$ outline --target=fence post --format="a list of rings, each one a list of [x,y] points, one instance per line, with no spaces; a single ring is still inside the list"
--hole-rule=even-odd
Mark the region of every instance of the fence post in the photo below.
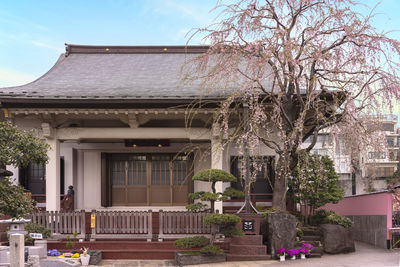
[[[161,208],[159,211],[159,236],[158,241],[161,242],[163,241],[163,232],[164,216],[163,211]]]
[[[80,222],[81,234],[84,239],[86,239],[86,224],[85,215],[85,211],[83,208],[80,212]]]
[[[91,235],[90,240],[91,241],[95,241],[96,239],[96,210],[92,210],[90,218]],[[92,216],[94,216],[94,226],[92,223]]]
[[[147,242],[151,242],[152,240],[152,210],[150,210],[152,209],[148,210],[148,235]]]

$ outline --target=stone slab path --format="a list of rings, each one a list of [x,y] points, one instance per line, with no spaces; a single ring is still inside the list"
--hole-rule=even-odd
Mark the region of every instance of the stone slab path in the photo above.
[[[303,260],[298,259],[294,261],[288,260],[284,262],[272,261],[254,261],[232,262],[228,262],[216,264],[189,265],[193,267],[245,267],[252,266],[257,267],[261,266],[276,267],[280,266],[307,267],[400,267],[400,251],[376,248],[367,244],[356,242],[356,252],[347,254],[329,255],[325,254],[320,258],[314,258]],[[123,267],[136,266],[140,267],[155,266],[174,266],[174,261],[168,260],[103,260],[99,266],[110,267]]]

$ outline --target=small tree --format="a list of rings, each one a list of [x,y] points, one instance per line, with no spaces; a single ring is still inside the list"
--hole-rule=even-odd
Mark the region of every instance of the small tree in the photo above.
[[[291,189],[294,200],[298,203],[304,204],[306,208],[305,211],[305,223],[307,223],[308,210],[309,208],[312,216],[316,209],[328,203],[336,203],[343,198],[344,194],[343,189],[338,186],[338,176],[334,169],[334,165],[331,159],[327,156],[313,155],[307,153],[302,156],[300,156],[297,168],[292,172],[292,176],[289,180],[289,186]]]
[[[229,187],[223,192],[216,192],[215,186],[216,182],[237,182],[237,178],[231,174],[226,172],[222,170],[214,169],[208,169],[199,172],[191,178],[195,181],[211,182],[211,186],[212,192],[208,192],[202,191],[189,194],[189,198],[193,200],[210,201],[210,208],[211,212],[215,212],[215,201],[221,201],[225,200],[229,197],[241,197],[245,194],[243,192],[233,188]],[[195,203],[187,205],[187,210],[196,211],[203,210],[207,209],[207,205],[202,203]]]
[[[8,122],[0,122],[0,168],[4,168],[8,165],[12,165],[23,168],[27,166],[31,163],[40,164],[45,164],[48,160],[47,151],[50,147],[36,136],[33,131],[23,131],[14,126]]]
[[[8,122],[0,122],[0,190],[0,215],[9,215],[16,218],[22,217],[32,212],[34,208],[32,200],[25,195],[23,187],[13,184],[9,178],[3,178],[13,174],[5,169],[7,165],[13,165],[17,167],[26,167],[29,163],[42,164],[46,163],[48,159],[47,152],[49,147],[31,131],[30,132],[22,131]]]
[[[32,200],[25,195],[24,188],[20,186],[13,184],[9,178],[4,178],[0,183],[0,215],[9,215],[14,218],[19,218],[29,214],[35,209],[34,205]]]
[[[238,216],[231,214],[215,214],[215,201],[221,201],[225,200],[229,197],[243,197],[244,193],[236,189],[230,187],[222,192],[216,192],[215,186],[216,182],[236,182],[237,178],[231,174],[222,170],[214,169],[208,169],[199,172],[191,178],[196,181],[211,182],[211,186],[212,192],[206,192],[202,191],[189,194],[189,198],[193,200],[210,201],[210,210],[212,214],[206,216],[204,223],[207,225],[211,225],[212,231],[212,236],[210,242],[212,248],[218,228],[219,227],[221,233],[228,237],[230,237],[243,234],[240,229],[236,228],[236,224],[242,220]],[[187,209],[191,211],[196,211],[207,210],[208,208],[207,204],[201,203],[188,204]]]

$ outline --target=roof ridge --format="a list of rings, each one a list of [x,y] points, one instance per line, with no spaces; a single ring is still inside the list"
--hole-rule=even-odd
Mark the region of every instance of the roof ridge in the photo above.
[[[205,53],[209,49],[209,45],[148,45],[130,46],[108,45],[89,45],[69,44],[65,43],[66,51],[65,56],[75,53],[80,54],[167,54],[198,54]]]

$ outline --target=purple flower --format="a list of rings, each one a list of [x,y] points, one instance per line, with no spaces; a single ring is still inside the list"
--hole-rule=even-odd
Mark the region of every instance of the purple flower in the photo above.
[[[62,254],[58,251],[56,250],[58,249],[54,249],[52,250],[48,250],[47,253],[48,256],[59,256]]]
[[[299,250],[295,249],[291,249],[287,250],[288,255],[292,257],[298,255],[299,254]]]
[[[307,249],[305,250],[311,251],[314,247],[312,244],[308,243],[302,243],[302,248]]]
[[[305,254],[303,255],[310,254],[310,252],[305,248],[301,248],[298,250],[300,254]]]
[[[285,248],[281,248],[276,251],[276,252],[278,256],[285,256],[286,252],[286,249]]]

